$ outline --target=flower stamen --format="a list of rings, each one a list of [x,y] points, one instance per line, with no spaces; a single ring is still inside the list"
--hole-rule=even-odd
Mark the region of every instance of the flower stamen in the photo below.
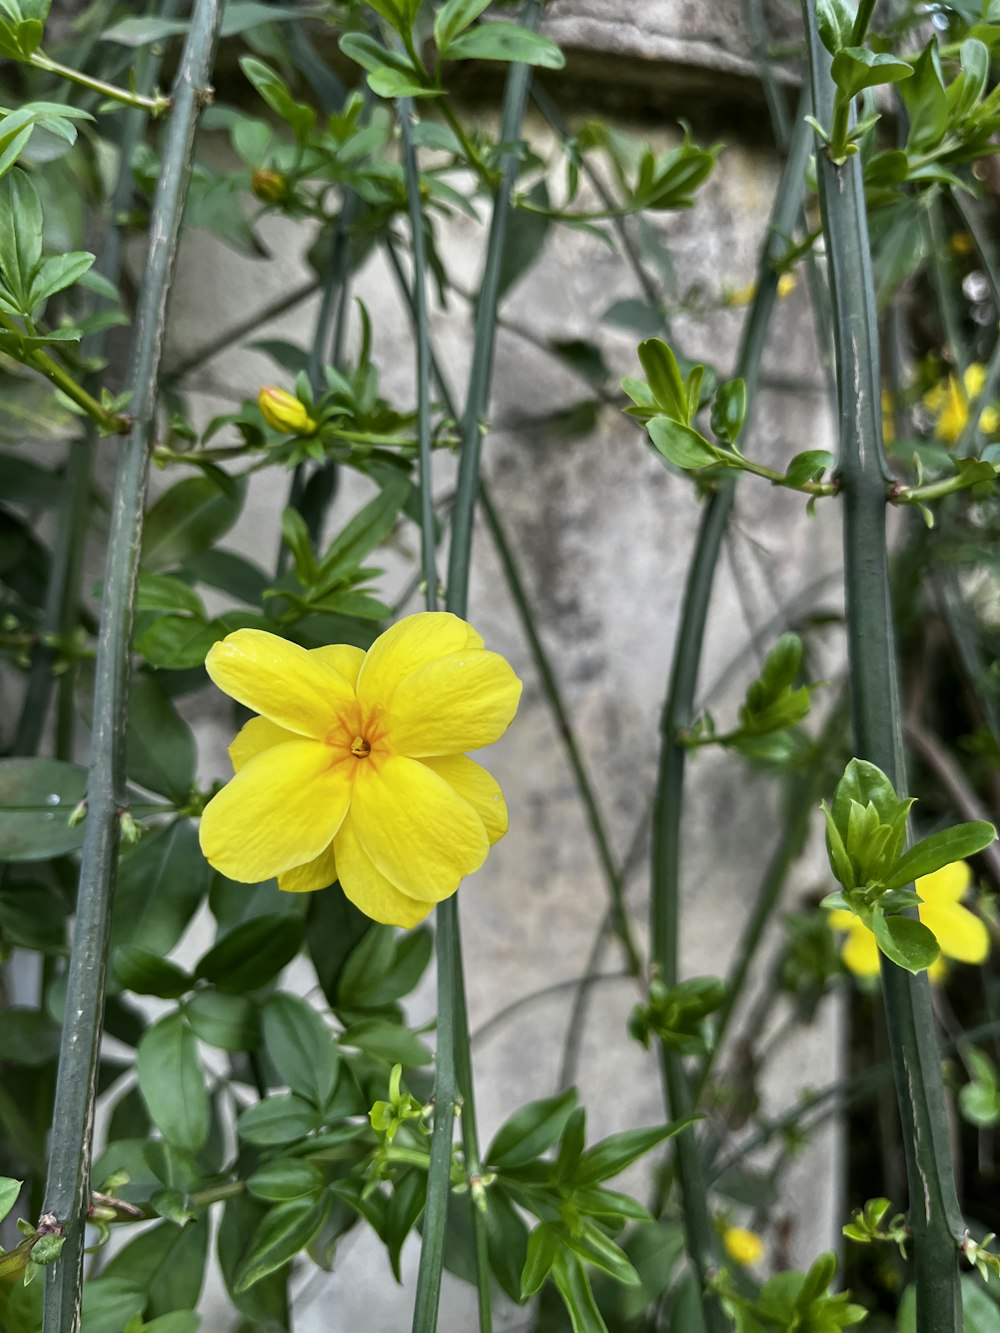
[[[360,736],[356,736],[351,743],[350,749],[352,754],[356,757],[361,758],[369,756],[371,752],[371,746],[367,739]]]

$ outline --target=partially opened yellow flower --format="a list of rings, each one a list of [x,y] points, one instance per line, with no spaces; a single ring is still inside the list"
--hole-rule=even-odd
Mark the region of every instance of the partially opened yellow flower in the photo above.
[[[971,870],[965,861],[957,861],[916,881],[915,888],[923,901],[918,910],[920,920],[933,932],[943,955],[929,970],[930,980],[939,980],[945,973],[945,958],[975,964],[982,963],[989,953],[990,942],[986,924],[961,904],[961,900],[971,884]],[[873,932],[854,914],[844,909],[837,909],[829,913],[829,924],[833,929],[847,932],[840,956],[848,970],[860,977],[872,977],[879,973],[879,953]]]
[[[761,1236],[753,1230],[736,1226],[724,1226],[721,1235],[723,1247],[728,1257],[743,1266],[751,1266],[757,1263],[764,1257],[766,1246]]]
[[[205,806],[199,838],[207,861],[231,879],[253,883],[277,876],[280,889],[297,892],[323,889],[338,879],[349,899],[374,920],[410,928],[484,863],[489,847],[507,832],[507,811],[500,788],[488,772],[463,753],[496,741],[514,718],[522,686],[504,657],[484,649],[482,638],[464,621],[449,613],[422,613],[406,617],[381,635],[367,652],[344,645],[307,650],[267,632],[242,628],[212,647],[205,664],[210,677],[223,691],[260,714],[243,727],[229,749],[236,776]]]

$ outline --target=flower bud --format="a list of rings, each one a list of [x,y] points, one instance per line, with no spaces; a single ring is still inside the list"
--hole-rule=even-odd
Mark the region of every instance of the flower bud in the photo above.
[[[295,435],[310,435],[316,431],[318,425],[309,415],[305,407],[298,398],[283,389],[272,386],[265,386],[260,391],[258,397],[258,405],[266,423],[272,428],[284,434]]]
[[[272,204],[278,204],[288,197],[289,189],[286,179],[278,172],[268,169],[258,169],[253,174],[251,182],[251,188],[254,195],[262,201]]]

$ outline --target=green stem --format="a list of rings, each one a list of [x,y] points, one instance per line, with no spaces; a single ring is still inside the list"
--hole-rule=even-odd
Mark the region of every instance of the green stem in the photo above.
[[[968,403],[964,377],[969,361],[968,349],[961,331],[959,314],[954,297],[954,285],[946,265],[945,256],[948,252],[939,198],[925,212],[923,218],[929,256],[932,281],[944,330],[946,351],[955,370],[955,379],[962,401]]]
[[[413,1333],[433,1333],[436,1328],[450,1187],[450,1165],[454,1110],[457,1100],[456,1066],[470,1080],[463,1088],[463,1131],[467,1160],[475,1131],[475,1112],[462,971],[458,906],[454,895],[436,907],[438,984],[435,1114],[422,1244],[413,1321]],[[510,196],[518,165],[515,153],[503,156],[500,184],[495,197],[480,304],[478,309],[456,498],[452,513],[452,530],[446,608],[458,616],[466,616],[473,517],[477,492],[481,437],[480,422],[488,401],[500,273]],[[508,72],[501,123],[500,142],[512,144],[519,137],[531,68],[515,62]],[[521,21],[532,29],[537,23],[540,0],[527,0]]]
[[[523,629],[528,640],[536,668],[570,763],[611,899],[614,929],[622,945],[629,974],[637,977],[642,972],[642,959],[632,931],[624,898],[624,881],[613,855],[600,806],[553,669],[540,638],[516,560],[501,519],[485,483],[480,484],[480,508],[493,539]]]
[[[42,634],[67,642],[74,631],[78,620],[83,557],[91,511],[91,478],[94,454],[97,444],[95,422],[89,420],[87,438],[70,442],[62,489],[62,506],[55,540]],[[117,221],[125,214],[134,186],[131,161],[147,120],[141,111],[122,116],[118,145],[120,169],[109,204],[110,219],[95,270],[117,285],[123,246],[123,232]],[[14,754],[36,754],[48,712],[56,653],[41,643],[33,654],[31,670],[13,750]],[[55,756],[65,759],[73,758],[76,667],[71,659],[59,679]],[[136,80],[139,87],[153,86],[163,59],[147,46],[136,57]],[[85,339],[81,347],[81,359],[105,359],[109,333],[106,329]],[[170,18],[179,0],[169,0],[161,15]]]
[[[430,406],[430,352],[426,276],[426,244],[419,172],[412,135],[412,124],[415,113],[412,99],[398,99],[397,110],[403,145],[403,156],[408,202],[414,279],[408,289],[412,292],[412,311],[416,337],[416,385],[417,391],[422,568],[425,587],[425,604],[428,611],[437,610],[438,579],[436,561],[436,524],[433,493]]]
[[[121,449],[113,499],[95,677],[92,759],[78,894],[55,1098],[45,1210],[55,1216],[67,1239],[60,1260],[46,1271],[43,1333],[78,1333],[93,1112],[106,975],[111,905],[116,877],[121,815],[127,808],[125,749],[131,640],[150,444],[155,428],[156,380],[199,107],[204,102],[222,10],[221,0],[197,0],[174,88],[174,112],[168,125],[149,230],[150,240],[135,322],[128,382],[133,391],[131,434]]]
[[[129,91],[62,64],[38,50],[33,53],[26,63],[39,70],[56,75],[99,94],[103,97],[149,113],[156,118],[171,108],[171,99],[161,95],[147,96]]]
[[[849,45],[854,46],[861,46],[866,37],[877,0],[860,0],[853,27]]]
[[[848,657],[857,755],[878,765],[902,795],[905,777],[889,587],[885,525],[886,491],[889,475],[882,449],[879,358],[873,282],[861,162],[856,157],[838,169],[821,153],[817,153],[821,206],[836,314],[836,344],[840,407]],[[911,976],[882,957],[882,976],[894,1072],[903,1130],[914,1237],[918,1333],[957,1333],[963,1323],[956,1247],[963,1230],[953,1174],[945,1097],[927,974]],[[829,58],[819,39],[814,3],[804,0],[814,104],[821,118],[834,100]]]
[[[456,497],[452,517],[452,536],[448,572],[448,605],[465,608],[468,596],[469,570],[483,428],[482,420],[487,410],[492,369],[500,275],[510,208],[510,199],[519,168],[519,158],[514,150],[503,154],[500,183],[496,191],[479,302],[476,313],[473,356],[465,408]],[[509,145],[515,144],[520,135],[531,72],[529,65],[512,63],[506,86],[499,141]],[[522,25],[533,29],[538,23],[540,0],[526,0],[522,17]]]
[[[722,542],[734,496],[735,477],[725,477],[706,504],[686,582],[674,657],[663,717],[658,777],[654,801],[650,922],[652,960],[667,988],[678,982],[681,831],[686,750],[681,737],[694,721],[694,701],[711,590]],[[778,276],[774,266],[800,214],[810,139],[803,121],[799,119],[772,213],[767,239],[760,256],[756,289],[744,329],[738,361],[738,373],[746,381],[749,409],[753,409],[766,330],[776,300]],[[703,1288],[718,1257],[717,1237],[709,1213],[697,1142],[693,1135],[680,1135],[674,1143],[688,1245]],[[680,1057],[665,1047],[662,1052],[663,1078],[669,1115],[679,1119],[690,1112],[692,1100]],[[724,1330],[728,1324],[716,1297],[705,1294],[705,1311],[708,1333]]]
[[[108,434],[126,434],[130,428],[130,418],[120,414],[112,415],[81,385],[47,353],[42,350],[33,350],[26,355],[25,364],[38,371],[73,401]],[[25,331],[7,314],[0,312],[0,326],[21,336]]]

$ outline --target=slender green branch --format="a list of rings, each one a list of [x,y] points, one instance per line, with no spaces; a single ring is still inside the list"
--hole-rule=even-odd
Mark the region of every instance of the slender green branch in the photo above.
[[[855,157],[838,169],[824,153],[817,153],[821,208],[836,311],[836,347],[839,384],[849,669],[857,755],[878,765],[901,794],[906,786],[890,600],[885,525],[886,488],[890,478],[882,449],[879,359],[874,291],[861,162]],[[939,1052],[926,973],[913,977],[882,957],[882,977],[896,1087],[902,1121],[914,1238],[918,1333],[956,1333],[962,1326],[957,1244],[964,1230],[955,1187]],[[822,122],[834,98],[829,58],[819,39],[814,2],[804,0],[814,104]]]
[[[413,264],[412,299],[416,341],[416,383],[417,391],[422,568],[425,586],[425,602],[428,612],[437,609],[436,525],[432,479],[432,455],[430,409],[430,354],[426,275],[426,243],[418,166],[412,137],[413,99],[399,99],[397,109],[402,138],[404,167],[407,190]]]
[[[850,45],[860,47],[866,38],[877,0],[860,0],[851,34]]]
[[[171,109],[171,98],[161,95],[147,96],[124,89],[62,64],[38,50],[33,53],[26,63],[39,70],[56,75],[96,93],[107,99],[147,112],[155,118]]]
[[[43,375],[84,411],[107,434],[126,434],[130,428],[130,418],[120,414],[111,414],[81,385],[45,351],[37,349],[26,354],[25,363]],[[17,335],[24,335],[24,330],[7,314],[0,312],[0,326]]]
[[[946,265],[948,250],[942,215],[941,202],[939,198],[923,213],[923,223],[927,244],[932,282],[945,335],[946,355],[954,368],[956,385],[962,401],[967,405],[968,399],[964,376],[969,363],[969,353],[961,330],[959,314],[954,296],[954,287]]]
[[[467,604],[470,560],[484,418],[487,410],[492,369],[501,266],[505,245],[511,197],[520,162],[513,147],[502,155],[500,186],[496,190],[485,264],[475,322],[474,351],[466,400],[455,505],[452,518],[452,535],[448,572],[448,605],[463,608]],[[499,140],[505,145],[514,145],[520,136],[531,71],[527,64],[511,64],[506,87]],[[530,28],[537,26],[540,0],[526,0],[521,23]]]
[[[48,713],[56,652],[43,641],[47,635],[68,641],[77,623],[84,547],[91,513],[91,477],[96,438],[96,423],[89,418],[87,439],[71,441],[62,486],[62,507],[54,545],[42,632],[43,640],[32,655],[31,669],[13,749],[14,754],[36,754]],[[110,219],[95,270],[117,285],[123,247],[123,232],[117,221],[125,214],[134,186],[131,161],[147,120],[138,110],[121,117],[118,147],[120,168],[109,205]],[[60,678],[56,732],[56,756],[62,759],[72,759],[73,742],[75,665],[71,660]],[[139,89],[153,86],[163,59],[153,47],[144,47],[136,58],[136,81]],[[103,330],[83,340],[81,358],[104,360],[109,330]],[[180,0],[168,0],[161,10],[162,17],[172,17]],[[96,385],[85,382],[84,387],[92,392]]]
[[[125,749],[131,640],[150,444],[154,431],[157,373],[199,108],[208,97],[208,83],[222,11],[220,0],[197,0],[174,88],[174,111],[167,130],[149,231],[150,239],[136,317],[128,382],[133,391],[131,434],[122,447],[113,498],[96,669],[91,764],[83,851],[56,1089],[45,1212],[54,1215],[67,1239],[59,1261],[47,1270],[44,1309],[44,1333],[78,1333],[93,1112],[112,906],[122,814],[127,810]]]
[[[681,737],[694,721],[694,701],[711,590],[722,542],[734,496],[735,477],[725,477],[706,504],[687,578],[668,691],[663,715],[659,768],[653,814],[652,877],[650,926],[652,961],[667,988],[678,982],[681,829],[686,750]],[[754,406],[765,332],[776,300],[778,276],[774,266],[800,214],[810,139],[800,118],[775,202],[767,239],[761,253],[755,293],[744,329],[737,370],[746,382],[749,408]],[[717,1238],[709,1214],[697,1143],[693,1135],[680,1135],[675,1143],[678,1177],[691,1255],[703,1286],[717,1260]],[[664,1047],[661,1055],[668,1114],[677,1119],[689,1113],[692,1101],[680,1057]],[[705,1312],[709,1333],[726,1328],[726,1319],[716,1298],[705,1296]]]

